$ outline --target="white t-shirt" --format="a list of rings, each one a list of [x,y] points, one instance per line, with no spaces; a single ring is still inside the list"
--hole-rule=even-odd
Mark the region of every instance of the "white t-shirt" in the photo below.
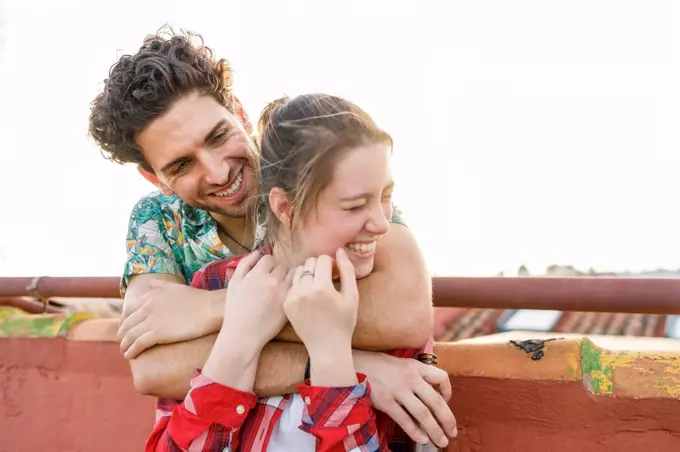
[[[316,438],[312,435],[299,429],[301,423],[304,410],[304,401],[299,393],[295,393],[291,397],[277,422],[271,435],[267,451],[276,452],[314,452],[316,449]]]

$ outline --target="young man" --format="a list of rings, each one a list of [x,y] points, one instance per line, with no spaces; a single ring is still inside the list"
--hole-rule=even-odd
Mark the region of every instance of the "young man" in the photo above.
[[[135,55],[124,55],[112,68],[103,90],[93,102],[90,120],[90,133],[112,161],[136,164],[143,176],[160,190],[141,199],[132,211],[127,239],[128,257],[121,285],[125,305],[120,333],[122,349],[130,360],[135,385],[141,392],[163,398],[184,399],[193,370],[204,365],[222,323],[226,290],[204,291],[186,286],[195,271],[210,261],[252,251],[264,232],[253,214],[258,210],[257,154],[250,136],[252,129],[243,110],[231,91],[231,71],[224,59],[218,62],[195,34],[169,34],[149,36]],[[422,347],[431,335],[431,282],[418,246],[397,215],[392,220],[394,225],[377,246],[374,273],[358,282],[360,305],[354,340],[356,368],[368,376],[374,389],[371,398],[373,405],[394,419],[416,441],[424,434],[409,415],[414,416],[432,440],[443,447],[447,436],[455,435],[455,421],[446,403],[451,392],[447,373],[410,359],[402,359],[371,351]],[[304,376],[307,353],[289,324],[264,350],[259,361],[254,391],[259,397],[291,393]],[[441,397],[426,390],[436,384],[442,392]]]

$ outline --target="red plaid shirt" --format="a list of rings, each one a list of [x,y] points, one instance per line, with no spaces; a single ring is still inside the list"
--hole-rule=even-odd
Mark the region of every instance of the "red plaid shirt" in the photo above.
[[[197,371],[191,381],[191,388],[185,400],[158,399],[156,413],[157,422],[146,445],[146,452],[194,451],[198,452],[223,451],[265,451],[277,422],[291,399],[292,394],[258,399],[254,393],[244,393],[211,381]],[[374,412],[370,405],[370,386],[365,375],[358,373],[359,383],[353,387],[337,388],[312,387],[307,380],[296,388],[306,403],[300,428],[317,438],[317,451],[339,452],[358,451],[407,452],[413,443],[391,418],[380,411]],[[210,262],[194,275],[191,286],[207,290],[225,289],[241,257],[237,257]],[[424,349],[402,349],[390,352],[394,357],[413,358]]]

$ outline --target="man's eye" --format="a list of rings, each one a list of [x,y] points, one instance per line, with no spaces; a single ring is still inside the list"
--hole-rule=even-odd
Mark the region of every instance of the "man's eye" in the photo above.
[[[175,167],[172,174],[175,175],[181,174],[184,171],[188,168],[189,163],[187,162],[183,162],[181,163]]]
[[[214,136],[213,140],[215,144],[219,144],[223,142],[227,136],[227,133],[225,132],[219,132]]]

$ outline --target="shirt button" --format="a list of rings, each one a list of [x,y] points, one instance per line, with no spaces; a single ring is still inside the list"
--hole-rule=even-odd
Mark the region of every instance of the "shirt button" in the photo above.
[[[245,411],[245,407],[242,405],[238,405],[236,409],[236,412],[239,414],[243,414]]]
[[[304,399],[305,404],[308,405],[311,403],[310,397],[308,396],[307,395]]]

